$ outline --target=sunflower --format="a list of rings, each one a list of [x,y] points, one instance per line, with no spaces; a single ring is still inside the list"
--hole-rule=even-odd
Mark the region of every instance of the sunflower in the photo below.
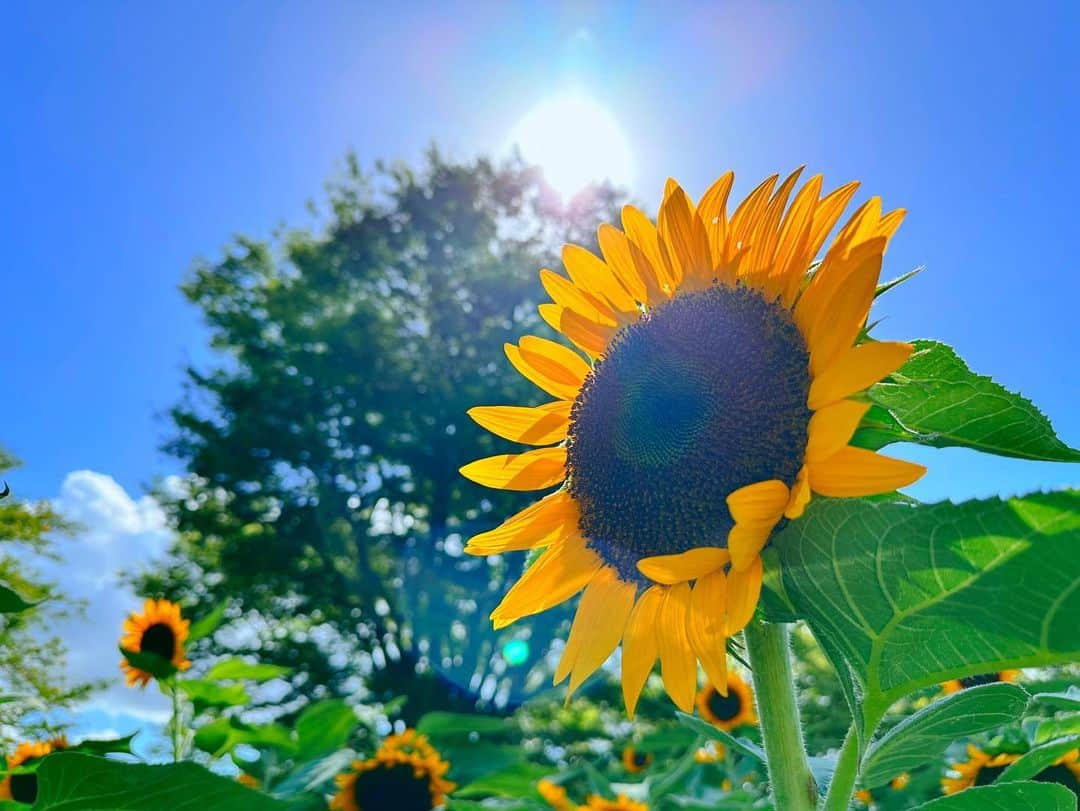
[[[901,791],[905,789],[910,782],[910,774],[904,772],[892,779],[889,784],[890,788],[895,791]],[[872,805],[875,799],[874,793],[867,789],[859,789],[854,794],[854,799],[868,806]]]
[[[972,743],[967,745],[968,760],[951,764],[950,769],[957,777],[944,777],[941,782],[944,794],[951,795],[973,786],[981,786],[990,784],[1011,764],[1020,758],[1019,754],[1012,753],[988,754]]]
[[[711,683],[699,692],[696,701],[697,708],[703,718],[724,731],[730,731],[742,725],[755,724],[757,720],[753,705],[753,697],[749,685],[733,672],[729,672],[725,689],[721,690]]]
[[[123,628],[124,634],[119,645],[125,650],[143,653],[152,653],[169,662],[179,670],[187,670],[191,664],[185,657],[184,645],[189,633],[189,620],[182,619],[180,606],[165,599],[146,599],[142,613],[133,613],[124,621]],[[121,661],[121,669],[125,672],[127,686],[139,685],[144,687],[154,678],[153,674],[137,668],[125,659]]]
[[[696,751],[694,757],[695,762],[701,764],[713,763],[721,761],[726,758],[726,747],[722,744],[716,741],[708,741],[705,745]]]
[[[626,770],[631,773],[638,773],[644,770],[653,762],[653,758],[652,754],[644,752],[638,752],[633,746],[628,746],[623,749],[622,756],[622,762]]]
[[[1048,767],[1031,779],[1040,782],[1056,783],[1068,787],[1075,795],[1080,796],[1080,748],[1072,750],[1061,757]]]
[[[373,757],[363,761],[353,761],[350,772],[338,776],[335,780],[339,790],[331,801],[330,808],[340,811],[429,811],[444,805],[447,796],[457,785],[443,778],[450,767],[424,737],[413,730],[407,730],[399,735],[391,736],[384,741]]]
[[[869,405],[859,394],[901,366],[913,350],[911,344],[868,340],[865,327],[887,244],[903,218],[903,210],[883,214],[878,197],[864,204],[840,230],[818,266],[812,262],[858,187],[854,182],[821,197],[823,179],[816,175],[792,197],[801,169],[777,186],[777,176],[765,181],[729,216],[726,210],[733,174],[719,178],[695,206],[676,183],[668,181],[656,227],[635,207],[623,208],[623,231],[605,224],[597,232],[603,258],[572,245],[562,251],[568,278],[545,268],[539,276],[553,302],[539,306],[541,316],[581,351],[532,335],[504,348],[513,367],[555,399],[538,407],[482,406],[468,412],[477,423],[500,437],[538,447],[523,453],[486,457],[462,467],[462,475],[484,486],[520,492],[558,488],[493,530],[472,537],[466,551],[478,555],[544,549],[491,614],[496,629],[554,606],[584,590],[556,676],[556,684],[569,677],[571,693],[623,643],[623,693],[630,716],[657,657],[666,690],[680,709],[692,709],[699,660],[713,683],[726,683],[726,639],[741,630],[753,615],[762,584],[761,552],[779,523],[800,517],[812,494],[850,498],[890,492],[918,480],[925,468],[848,445]]]
[[[549,806],[556,811],[575,811],[576,805],[569,799],[567,791],[563,786],[545,778],[540,780],[537,785],[537,791]]]
[[[11,773],[14,768],[30,766],[54,752],[60,751],[68,748],[68,742],[64,736],[57,736],[48,741],[38,742],[24,742],[17,747],[14,753],[6,758],[8,773],[0,783],[0,800],[9,800],[30,805],[34,804],[37,798],[38,786],[36,772],[21,772]]]
[[[623,794],[617,795],[616,799],[608,799],[596,794],[591,794],[586,799],[585,805],[581,807],[581,811],[648,811],[648,804],[634,801]]]
[[[1019,670],[1004,670],[997,672],[983,674],[946,681],[941,686],[945,694],[952,694],[968,688],[994,683],[1003,682],[1013,683],[1017,681],[1021,674]]]

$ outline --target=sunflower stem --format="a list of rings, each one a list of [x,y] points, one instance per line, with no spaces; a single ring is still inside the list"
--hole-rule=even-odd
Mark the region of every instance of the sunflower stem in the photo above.
[[[787,625],[753,621],[746,628],[744,633],[752,670],[758,713],[775,807],[787,811],[814,811],[818,798],[818,789],[809,767],[794,689],[794,681],[789,648],[789,629]]]
[[[853,722],[847,733],[840,752],[824,805],[823,811],[845,811],[849,807],[857,775],[859,760],[859,743],[855,722]]]
[[[172,703],[172,716],[170,724],[172,741],[173,759],[174,762],[181,762],[183,755],[182,731],[181,722],[181,715],[182,709],[178,686],[175,680],[171,681],[169,692],[170,692]]]

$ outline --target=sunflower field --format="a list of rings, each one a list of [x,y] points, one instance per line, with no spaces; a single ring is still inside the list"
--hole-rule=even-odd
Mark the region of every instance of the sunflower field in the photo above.
[[[268,241],[238,236],[216,260],[198,260],[181,289],[206,326],[208,348],[185,369],[186,394],[169,410],[167,451],[185,471],[152,487],[171,534],[166,554],[123,578],[140,603],[115,621],[114,687],[162,697],[168,719],[134,735],[86,736],[70,729],[70,710],[102,686],[68,681],[62,643],[49,635],[66,595],[20,563],[74,529],[52,507],[6,487],[0,515],[0,729],[6,748],[0,808],[66,811],[193,809],[200,811],[636,811],[914,809],[933,811],[1069,811],[1080,797],[1080,491],[924,503],[905,493],[949,447],[1035,462],[1080,463],[1037,406],[938,340],[877,338],[893,289],[920,284],[916,269],[889,266],[889,243],[902,238],[905,211],[801,169],[768,177],[737,196],[733,172],[724,172],[697,198],[669,180],[652,212],[605,184],[562,204],[523,160],[457,162],[432,148],[421,163],[363,166],[351,155],[319,208],[319,228],[282,230]]]

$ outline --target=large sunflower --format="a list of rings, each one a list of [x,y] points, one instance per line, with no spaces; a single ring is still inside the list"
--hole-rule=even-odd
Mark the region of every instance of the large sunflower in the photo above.
[[[692,709],[699,660],[713,683],[726,683],[726,639],[743,628],[754,613],[762,581],[760,552],[781,520],[799,518],[812,493],[837,497],[883,494],[916,481],[925,468],[848,445],[869,405],[859,394],[903,364],[913,349],[906,343],[870,341],[864,331],[888,241],[904,217],[901,209],[883,215],[879,198],[871,199],[842,227],[818,266],[811,265],[858,186],[854,182],[822,196],[822,178],[816,175],[790,199],[801,169],[776,186],[776,175],[763,182],[729,217],[726,206],[734,175],[724,174],[695,206],[679,186],[669,180],[656,227],[636,207],[623,208],[623,231],[605,224],[598,231],[602,259],[577,246],[563,249],[568,278],[546,269],[539,276],[553,303],[540,305],[541,316],[583,352],[531,335],[504,349],[517,371],[556,399],[539,407],[489,406],[470,409],[472,419],[499,436],[540,448],[482,459],[461,468],[464,476],[488,487],[526,491],[559,488],[493,530],[471,538],[466,551],[479,555],[544,548],[491,615],[497,629],[584,592],[555,679],[570,678],[571,693],[623,643],[623,691],[630,715],[657,657],[666,689],[678,707]]]
[[[698,694],[696,702],[698,710],[702,717],[722,730],[730,731],[742,725],[755,724],[757,720],[753,704],[753,696],[749,685],[733,672],[729,672],[724,690],[711,683],[705,686]]]
[[[1014,753],[1000,753],[992,756],[974,744],[967,744],[968,760],[951,764],[950,771],[956,776],[944,777],[941,782],[944,794],[949,795],[957,793],[971,787],[989,785],[1010,765],[1022,756]]]
[[[354,761],[349,772],[336,778],[338,790],[329,807],[338,811],[430,811],[443,805],[447,794],[454,790],[455,784],[444,779],[450,767],[423,735],[419,735],[413,730],[406,730],[403,734],[391,736],[384,741],[373,757],[363,761]]]
[[[69,748],[64,736],[57,736],[50,740],[41,742],[24,742],[17,747],[14,753],[6,758],[8,772],[0,783],[0,800],[9,800],[30,805],[34,804],[37,798],[38,786],[36,773],[30,771],[16,772],[10,771],[22,767],[28,767],[52,753]]]
[[[1016,682],[1021,675],[1019,670],[1004,670],[1002,671],[949,680],[940,685],[946,694],[952,694],[968,688],[1001,682]]]
[[[169,662],[179,670],[186,670],[192,664],[185,657],[184,645],[189,633],[189,621],[182,618],[180,606],[165,599],[146,599],[142,613],[133,613],[124,621],[123,628],[124,634],[119,645],[125,650],[143,653],[152,653]],[[137,684],[143,687],[154,678],[152,674],[134,666],[125,659],[120,662],[128,687]]]

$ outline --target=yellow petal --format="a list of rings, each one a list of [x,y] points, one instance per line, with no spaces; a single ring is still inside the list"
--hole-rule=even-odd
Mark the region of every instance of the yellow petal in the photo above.
[[[681,274],[677,274],[660,250],[657,229],[644,213],[632,206],[627,205],[622,208],[622,224],[627,237],[644,255],[655,273],[659,287],[668,296],[673,294],[681,280]]]
[[[787,177],[769,201],[760,219],[754,226],[748,239],[750,246],[750,257],[743,268],[744,274],[752,278],[755,287],[761,287],[762,276],[768,272],[773,263],[779,235],[779,225],[790,193],[802,171],[801,167]]]
[[[787,486],[780,480],[774,479],[755,483],[742,487],[732,492],[726,500],[729,511],[736,523],[775,523],[781,515],[789,495]]]
[[[811,417],[808,427],[808,439],[805,458],[808,464],[823,461],[848,444],[855,432],[862,418],[870,408],[870,403],[861,403],[849,400],[841,400],[817,411]]]
[[[809,394],[808,405],[813,411],[867,388],[902,366],[910,356],[914,349],[911,344],[898,342],[868,342],[840,352],[829,366],[813,379]]]
[[[811,498],[807,468],[804,464],[799,472],[795,483],[791,489],[789,500],[784,512],[784,517],[792,520],[800,518]]]
[[[585,586],[603,565],[601,558],[588,547],[581,535],[572,535],[564,540],[554,543],[529,566],[518,581],[514,584],[491,615],[495,629],[500,629],[523,617],[541,612],[561,603],[572,597]]]
[[[738,248],[740,244],[748,240],[770,200],[773,188],[780,175],[774,174],[765,180],[749,194],[736,209],[731,218],[728,241],[728,248],[729,252]],[[732,258],[728,255],[725,260]]]
[[[688,637],[688,615],[691,590],[686,582],[667,587],[661,607],[657,632],[661,665],[661,674],[666,691],[678,707],[685,712],[691,712],[696,692],[697,677],[696,660]]]
[[[795,320],[811,350],[819,329],[823,331],[835,323],[831,309],[833,300],[847,285],[850,275],[874,255],[883,255],[886,245],[885,239],[880,238],[861,243],[850,250],[831,249],[796,304],[794,312]]]
[[[654,556],[640,560],[637,565],[638,570],[656,583],[665,584],[674,584],[691,580],[726,565],[730,558],[728,550],[718,547],[701,547],[677,554]]]
[[[636,585],[621,581],[613,568],[605,567],[600,570],[588,584],[581,599],[562,658],[555,674],[554,683],[559,683],[571,674],[568,699],[586,679],[608,659],[622,639],[627,620],[633,607]]]
[[[461,475],[477,483],[491,488],[518,491],[538,490],[553,486],[565,478],[566,447],[555,447],[534,450],[519,454],[508,454],[489,457],[475,461],[460,468]]]
[[[576,286],[597,296],[611,305],[617,314],[636,313],[638,309],[632,297],[622,286],[611,269],[600,259],[580,246],[565,245],[562,252],[563,263],[570,277]]]
[[[842,351],[850,348],[867,318],[880,275],[882,258],[880,251],[883,241],[876,240],[853,251],[850,261],[856,266],[847,275],[842,285],[827,300],[817,323],[808,337],[811,374],[816,376],[827,368]]]
[[[628,716],[633,718],[639,696],[659,654],[657,629],[660,608],[662,604],[664,589],[655,586],[646,590],[638,599],[625,628],[622,647],[622,688]]]
[[[742,570],[732,570],[728,576],[728,602],[727,635],[731,636],[743,629],[752,617],[759,598],[762,581],[762,563],[760,557],[756,557],[750,566]]]
[[[534,407],[500,406],[475,407],[468,410],[467,414],[477,423],[494,434],[512,441],[535,445],[545,445],[563,441],[566,437],[572,402],[561,400],[556,402]]]
[[[926,471],[925,466],[881,455],[869,450],[852,447],[845,447],[824,461],[807,465],[811,490],[818,494],[834,497],[856,497],[887,493],[917,481]]]
[[[732,570],[745,570],[758,560],[760,551],[766,546],[776,522],[770,524],[737,524],[729,531],[728,542],[731,553],[731,562]]]
[[[537,548],[548,545],[577,531],[579,519],[579,512],[576,502],[566,490],[559,490],[532,504],[508,519],[494,529],[474,536],[470,539],[464,551],[474,555],[486,555]]]
[[[709,680],[714,684],[723,686],[727,684],[726,618],[727,614],[727,581],[723,571],[715,571],[698,579],[692,591],[690,608],[689,635],[694,652],[701,663]]]
[[[782,227],[770,278],[772,289],[781,296],[785,307],[791,307],[813,257],[809,248],[814,213],[817,207],[823,180],[822,175],[816,175],[807,182],[797,195],[785,217]]]
[[[809,255],[811,260],[817,255],[829,233],[835,225],[844,210],[859,187],[859,182],[853,181],[835,190],[823,198],[815,210],[808,248]]]
[[[698,207],[698,213],[704,225],[708,239],[712,256],[717,259],[724,257],[727,233],[727,219],[726,206],[734,180],[734,172],[728,171],[714,182],[701,198]]]
[[[504,345],[505,354],[520,374],[546,392],[559,399],[572,400],[576,397],[580,388],[580,382],[575,384],[566,369],[558,369],[556,364],[535,352],[525,353],[520,347],[509,343]],[[551,371],[556,371],[556,376],[550,375]]]
[[[531,364],[550,378],[574,387],[576,391],[591,371],[589,364],[570,348],[546,339],[529,335],[520,338],[519,347],[523,356]]]
[[[690,283],[697,287],[703,287],[712,281],[713,268],[707,234],[684,191],[677,187],[665,201],[660,211],[659,231],[663,239],[672,250],[675,259],[682,269],[683,285]]]
[[[580,349],[593,358],[601,357],[616,332],[616,328],[607,326],[591,321],[574,311],[555,304],[541,304],[538,308],[539,315],[553,328],[564,335]]]
[[[598,242],[604,258],[624,287],[636,301],[646,304],[655,304],[665,298],[660,291],[655,272],[642,251],[628,239],[625,234],[609,224],[602,224],[598,230]]]
[[[575,286],[572,282],[548,269],[541,269],[540,274],[541,284],[555,303],[576,311],[584,317],[608,326],[616,326],[616,316],[612,308],[594,295]]]

